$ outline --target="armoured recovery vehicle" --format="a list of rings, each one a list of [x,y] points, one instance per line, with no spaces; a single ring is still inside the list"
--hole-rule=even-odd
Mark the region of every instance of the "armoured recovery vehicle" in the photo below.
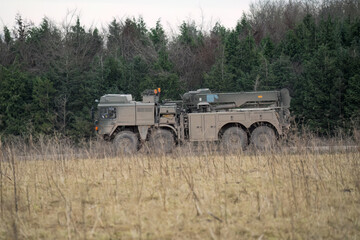
[[[145,143],[149,144],[155,152],[171,152],[175,146],[187,142],[218,142],[225,150],[243,150],[250,144],[257,148],[262,149],[272,147],[278,138],[286,134],[290,126],[290,99],[289,92],[286,88],[279,91],[267,91],[224,93],[213,93],[208,89],[200,89],[196,91],[191,91],[184,94],[181,101],[159,101],[160,89],[144,91],[142,101],[134,101],[131,94],[108,94],[101,97],[98,106],[99,115],[95,128],[98,134],[106,140],[112,141],[117,150],[124,153],[134,153]]]

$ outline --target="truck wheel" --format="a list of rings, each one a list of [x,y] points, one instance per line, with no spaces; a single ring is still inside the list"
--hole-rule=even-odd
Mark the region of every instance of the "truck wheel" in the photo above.
[[[121,154],[131,154],[135,153],[138,149],[138,145],[139,143],[138,138],[136,134],[130,131],[122,131],[118,133],[117,134],[114,139],[113,142],[117,152]]]
[[[224,148],[225,151],[236,152],[234,151],[244,150],[246,147],[248,142],[248,138],[246,132],[242,129],[238,127],[231,127],[227,129],[226,129],[222,137],[222,144]]]
[[[169,153],[173,150],[175,143],[174,137],[171,131],[163,129],[158,129],[153,132],[150,137],[150,141],[151,147],[153,152],[158,153]]]
[[[263,150],[267,150],[271,149],[274,145],[276,140],[276,136],[274,130],[271,128],[267,126],[260,126],[254,129],[251,135],[251,142],[253,146],[257,149]]]

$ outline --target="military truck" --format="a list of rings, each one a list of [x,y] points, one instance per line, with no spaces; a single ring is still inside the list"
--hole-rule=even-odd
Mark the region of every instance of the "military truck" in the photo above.
[[[290,99],[289,92],[286,88],[279,91],[266,91],[223,93],[213,93],[208,89],[200,89],[196,91],[191,91],[184,94],[181,101],[173,101],[169,100],[159,101],[161,89],[155,89],[154,91],[146,90],[142,95],[142,101],[134,101],[131,94],[108,94],[101,97],[98,106],[99,117],[95,128],[98,134],[106,140],[112,142],[118,151],[125,153],[133,153],[140,149],[144,144],[149,145],[156,152],[171,152],[175,146],[188,142],[217,142],[223,149],[233,151],[243,150],[250,144],[259,149],[264,149],[272,147],[278,138],[285,135],[290,126]]]

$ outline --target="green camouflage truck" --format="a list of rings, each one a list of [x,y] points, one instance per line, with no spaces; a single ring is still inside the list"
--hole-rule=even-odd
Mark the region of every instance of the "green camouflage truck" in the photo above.
[[[147,142],[155,152],[171,152],[173,148],[186,142],[218,142],[225,150],[243,150],[250,144],[256,148],[263,149],[272,147],[279,137],[286,134],[290,126],[290,99],[289,92],[286,88],[279,91],[267,91],[224,93],[213,93],[208,89],[200,89],[196,91],[191,91],[184,94],[181,101],[159,101],[160,89],[144,91],[142,101],[133,101],[131,94],[108,94],[101,97],[98,106],[98,118],[95,128],[98,134],[106,140],[112,141],[117,150],[124,153],[134,153]]]

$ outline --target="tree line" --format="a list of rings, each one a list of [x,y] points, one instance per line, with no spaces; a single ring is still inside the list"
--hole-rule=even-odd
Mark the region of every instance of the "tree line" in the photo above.
[[[80,17],[64,22],[60,25],[45,17],[37,27],[17,15],[14,29],[4,26],[0,39],[0,132],[1,136],[16,135],[60,134],[76,139],[93,137],[93,124],[90,113],[96,99],[107,93],[130,93],[139,101],[143,90],[162,87],[162,99],[177,99],[186,91],[204,87],[223,92],[236,91],[269,90],[288,88],[292,96],[291,110],[296,122],[304,125],[321,134],[334,132],[340,129],[349,129],[359,124],[360,110],[360,0],[288,1],[273,1],[258,1],[252,4],[249,12],[240,16],[235,28],[229,29],[217,22],[210,31],[203,31],[201,26],[192,21],[184,22],[178,27],[179,34],[169,35],[158,20],[155,27],[148,28],[142,18],[115,19],[102,30],[82,26]]]

